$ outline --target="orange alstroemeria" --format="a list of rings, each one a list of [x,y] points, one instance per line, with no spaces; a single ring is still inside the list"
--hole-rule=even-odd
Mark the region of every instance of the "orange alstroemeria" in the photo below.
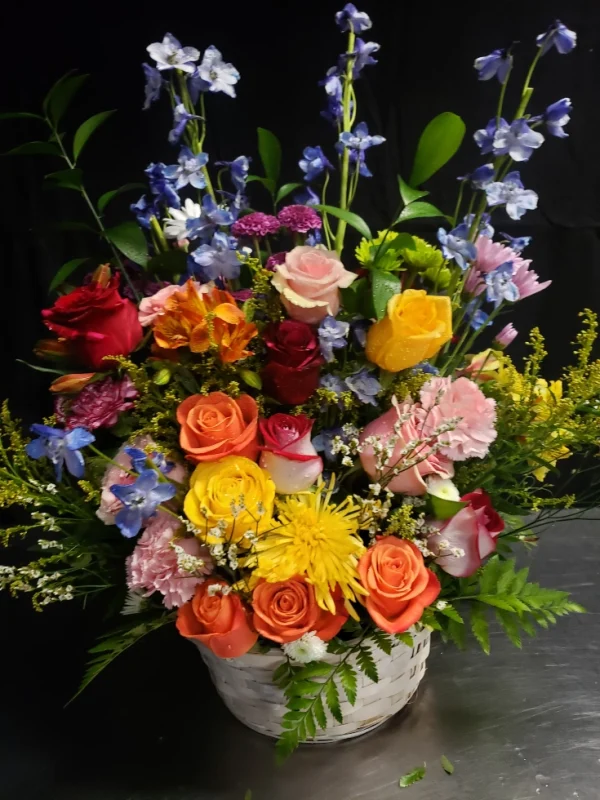
[[[167,300],[163,313],[154,323],[154,335],[157,345],[164,349],[174,349],[187,346],[193,353],[204,353],[212,347],[217,347],[221,361],[229,363],[237,361],[252,354],[246,348],[250,340],[258,334],[255,325],[246,321],[243,311],[237,306],[231,294],[215,287],[203,292],[199,292],[194,282],[190,280]]]

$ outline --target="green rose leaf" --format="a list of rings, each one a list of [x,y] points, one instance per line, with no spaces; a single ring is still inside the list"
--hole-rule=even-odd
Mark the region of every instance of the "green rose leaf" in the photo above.
[[[73,150],[74,161],[77,161],[82,150],[89,138],[98,127],[107,119],[115,113],[115,109],[109,111],[101,112],[91,117],[81,124],[74,135]]]
[[[399,174],[398,177],[398,181],[401,198],[405,205],[408,205],[421,198],[429,194],[430,193],[426,190],[415,189],[407,184]]]
[[[281,145],[277,137],[270,131],[260,127],[257,129],[258,137],[258,147],[259,153],[266,177],[273,183],[273,192],[279,178],[281,166],[281,160],[282,156]]]
[[[62,265],[53,278],[50,284],[48,291],[50,292],[54,290],[64,282],[72,273],[77,267],[89,260],[87,257],[85,258],[76,258],[69,261]]]
[[[145,184],[139,183],[130,183],[122,186],[117,189],[111,190],[105,193],[98,199],[97,206],[99,213],[103,213],[107,205],[117,196],[122,193],[135,189],[144,189],[146,188]]]
[[[85,82],[89,76],[87,74],[75,76],[71,76],[71,73],[68,73],[56,82],[46,97],[43,104],[44,110],[53,122],[55,127],[57,127],[62,117],[67,110],[73,98]]]
[[[121,252],[128,258],[135,263],[145,268],[148,263],[148,254],[147,243],[144,235],[135,222],[126,222],[105,231],[106,238]]]
[[[388,302],[392,296],[400,293],[401,289],[401,285],[400,281],[389,273],[374,268],[372,272],[372,292],[373,304],[377,321],[381,320],[385,316]]]
[[[59,146],[52,142],[33,141],[18,146],[6,152],[4,155],[22,155],[26,156],[33,155],[41,155],[62,156]]]
[[[398,224],[400,222],[420,218],[445,217],[444,213],[436,207],[428,202],[416,201],[404,207],[394,224]]]
[[[56,171],[46,175],[44,179],[51,181],[51,186],[55,187],[81,191],[83,175],[82,170],[78,168]]]

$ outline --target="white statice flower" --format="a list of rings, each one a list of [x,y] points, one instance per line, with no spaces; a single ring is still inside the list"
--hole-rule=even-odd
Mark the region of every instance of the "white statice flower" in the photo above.
[[[313,630],[294,641],[282,645],[283,652],[293,661],[301,663],[307,663],[320,660],[327,654],[327,645]]]
[[[171,208],[168,209],[170,217],[164,219],[164,234],[166,238],[180,240],[187,238],[188,230],[188,222],[201,219],[202,210],[200,205],[189,198],[187,198],[181,209]]]
[[[427,482],[427,492],[428,494],[441,499],[450,501],[459,502],[460,500],[460,494],[454,483],[449,479],[444,479],[437,476],[431,476]]]
[[[211,45],[205,51],[201,64],[199,65],[197,75],[205,83],[200,87],[211,92],[223,92],[233,98],[236,96],[234,86],[238,81],[240,77],[238,70],[231,64],[223,61],[222,55],[218,49]]]
[[[162,42],[152,43],[146,49],[150,56],[156,63],[157,69],[160,71],[173,69],[175,68],[192,74],[195,70],[194,62],[200,58],[200,51],[193,47],[182,47],[180,42],[172,34],[166,33]]]

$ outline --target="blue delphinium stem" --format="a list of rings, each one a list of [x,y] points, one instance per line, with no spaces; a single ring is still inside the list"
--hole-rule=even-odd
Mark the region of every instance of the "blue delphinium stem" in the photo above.
[[[502,116],[503,105],[507,86],[509,81],[510,75],[512,68],[512,60],[508,67],[507,73],[504,81],[501,86],[496,116],[496,126],[499,127]]]
[[[466,180],[462,180],[460,184],[457,200],[455,208],[452,219],[452,227],[456,226],[462,202]]]
[[[207,129],[206,122],[205,99],[204,92],[200,92],[199,102],[200,108],[201,126],[201,130],[199,130],[197,119],[191,119],[186,127],[186,135],[188,139],[190,148],[195,155],[202,153]],[[181,99],[184,104],[186,109],[190,114],[194,114],[195,110],[191,100],[187,86],[186,79],[184,74],[179,74],[178,77],[180,85]],[[208,169],[207,165],[203,165],[202,170],[206,183],[206,189],[216,203],[216,197]],[[173,91],[172,94],[172,103],[176,103]]]
[[[323,228],[325,235],[328,250],[331,249],[333,240],[333,235],[329,221],[329,217],[325,211],[322,216],[323,222]],[[326,170],[322,190],[322,203],[326,205],[326,193],[329,182],[330,176],[329,170]]]
[[[355,48],[355,34],[351,20],[349,21],[347,55],[342,102],[343,108],[342,132],[350,132],[352,125],[351,107],[352,103],[352,86],[353,56]],[[340,199],[339,207],[344,210],[348,210],[348,185],[349,173],[350,151],[348,147],[344,147],[342,154],[341,165]],[[340,256],[343,248],[347,221],[340,219],[337,226],[335,244],[335,249]],[[356,103],[354,103],[354,115],[356,112]]]
[[[515,119],[522,117],[525,112],[526,108],[533,92],[533,87],[530,86],[530,82],[538,62],[541,57],[543,51],[541,47],[540,47],[530,66],[529,70],[526,76],[521,97],[520,104],[515,115]]]

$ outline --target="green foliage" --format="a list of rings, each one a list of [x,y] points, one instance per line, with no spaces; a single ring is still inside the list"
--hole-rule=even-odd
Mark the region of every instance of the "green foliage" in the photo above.
[[[175,621],[176,613],[166,613],[140,623],[136,616],[136,623],[119,629],[103,636],[98,644],[90,648],[89,652],[92,657],[88,663],[86,672],[76,693],[71,699],[69,703],[79,696],[90,683],[95,678],[121,654],[149,633]]]
[[[281,186],[277,192],[275,199],[275,203],[277,204],[294,191],[297,189],[304,187],[302,183],[287,183]]]
[[[144,235],[141,230],[135,222],[131,221],[122,223],[105,231],[106,238],[121,252],[128,258],[135,263],[145,268],[148,261],[148,252],[147,243]]]
[[[452,112],[443,112],[430,121],[424,130],[419,141],[409,182],[411,186],[419,186],[449,161],[459,148],[465,133],[466,127],[462,119]]]
[[[416,201],[412,202],[403,209],[394,223],[394,225],[409,220],[421,218],[445,217],[445,214],[433,205],[427,202]]]
[[[376,664],[370,647],[362,644],[358,648],[356,655],[356,660],[357,664],[363,673],[372,681],[376,683],[379,681],[379,678]]]
[[[425,777],[426,771],[426,765],[424,762],[422,766],[417,767],[401,777],[399,781],[399,788],[407,788],[420,781]]]
[[[282,156],[281,145],[277,137],[270,131],[260,127],[257,129],[258,137],[258,149],[261,160],[267,179],[272,182],[274,188],[277,184],[279,178],[281,167],[281,160]]]
[[[62,265],[53,278],[50,284],[48,291],[51,292],[61,285],[79,266],[89,260],[88,258],[74,258]]]
[[[122,193],[135,189],[146,189],[145,185],[141,183],[129,183],[118,188],[107,192],[100,196],[97,202],[97,208],[99,213],[102,214],[105,210],[108,204],[116,197]]]
[[[369,638],[375,643],[375,645],[387,655],[391,655],[394,644],[392,639],[389,634],[386,633],[380,629],[374,629]],[[412,645],[412,636],[411,638],[411,647]]]
[[[455,768],[451,761],[444,755],[442,755],[440,760],[442,768],[449,775],[453,775]]]
[[[406,206],[423,197],[424,197],[430,194],[427,190],[415,189],[407,184],[399,174],[398,177],[398,182],[400,194],[403,202]]]
[[[73,159],[75,163],[78,159],[82,150],[90,137],[99,126],[107,119],[115,113],[115,109],[109,111],[101,112],[94,115],[81,124],[75,133],[73,144]]]
[[[372,299],[376,317],[379,321],[385,316],[388,302],[392,297],[401,291],[401,284],[399,280],[390,274],[377,269],[372,269]]]
[[[73,76],[69,72],[64,77],[58,80],[50,90],[45,99],[43,105],[44,111],[48,116],[55,127],[58,127],[59,123],[75,95],[83,85],[89,76],[88,74]]]
[[[365,238],[369,240],[373,238],[370,230],[366,222],[359,216],[353,212],[343,209],[328,205],[317,204],[313,207],[317,210],[325,212],[345,221],[349,225],[354,228]]]
[[[40,155],[61,156],[60,148],[53,142],[32,141],[32,142],[25,143],[9,150],[5,155],[22,155],[26,156],[33,155]]]
[[[63,188],[78,191],[82,191],[82,184],[83,174],[80,168],[75,168],[73,169],[69,169],[57,171],[46,175],[44,179],[51,181],[51,185],[59,188]]]

